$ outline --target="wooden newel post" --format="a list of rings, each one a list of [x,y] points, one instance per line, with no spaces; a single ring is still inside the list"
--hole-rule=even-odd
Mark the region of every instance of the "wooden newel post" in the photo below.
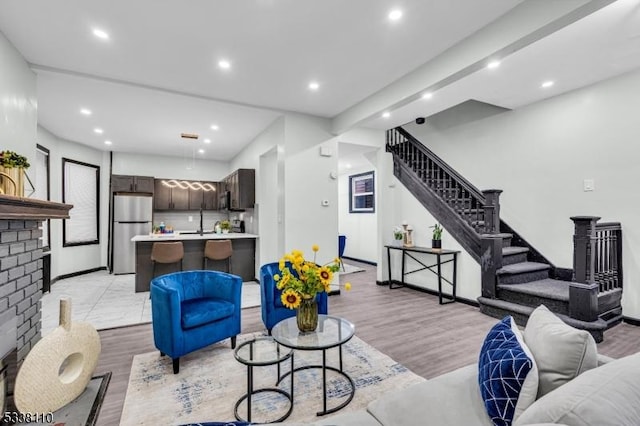
[[[495,234],[500,232],[500,208],[499,197],[503,190],[491,189],[482,191],[486,202],[484,207],[485,211],[485,226],[488,232],[486,233]]]
[[[571,218],[575,225],[574,240],[573,273],[573,281],[570,286],[569,315],[573,318],[585,321],[594,321],[598,319],[598,285],[595,281],[595,258],[596,224],[600,217],[588,216],[577,216]]]
[[[502,267],[502,238],[489,236],[486,236],[481,238],[481,256],[480,260],[481,268],[481,276],[482,296],[488,298],[496,298],[497,294],[496,283],[496,271]]]

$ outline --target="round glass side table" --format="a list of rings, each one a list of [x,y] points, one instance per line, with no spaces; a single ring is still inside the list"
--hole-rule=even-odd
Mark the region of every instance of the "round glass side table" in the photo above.
[[[253,382],[253,367],[277,365],[277,380],[276,385],[280,383],[288,374],[281,375],[281,363],[290,359],[290,372],[293,368],[294,364],[294,356],[292,350],[279,344],[271,337],[258,337],[258,338],[244,342],[235,349],[234,355],[237,361],[247,366],[247,393],[242,396],[236,403],[234,409],[234,413],[237,420],[241,421],[252,422],[252,396],[258,393],[269,392],[274,392],[284,395],[289,401],[289,409],[284,415],[277,419],[270,421],[269,423],[284,421],[291,414],[293,407],[293,375],[291,374],[290,388],[289,392],[276,387],[271,387],[254,389]],[[240,416],[238,412],[241,404],[246,398],[247,402],[247,418],[245,419]]]

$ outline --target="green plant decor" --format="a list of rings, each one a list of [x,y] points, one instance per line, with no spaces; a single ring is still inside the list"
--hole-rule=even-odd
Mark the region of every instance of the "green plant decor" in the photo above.
[[[429,228],[433,228],[433,231],[432,240],[441,240],[443,229],[441,225],[437,224],[434,225]]]
[[[0,165],[6,168],[22,168],[26,169],[30,167],[27,157],[18,154],[12,151],[0,151]]]
[[[220,222],[220,228],[223,230],[231,230],[231,222],[227,220],[224,220]]]

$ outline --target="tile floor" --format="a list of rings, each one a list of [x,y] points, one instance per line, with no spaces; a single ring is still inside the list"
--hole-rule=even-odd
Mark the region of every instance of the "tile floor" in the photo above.
[[[59,314],[59,300],[64,297],[70,297],[72,301],[72,319],[76,321],[83,321],[91,323],[98,330],[108,328],[142,323],[151,322],[151,305],[148,292],[134,293],[134,281],[135,275],[113,275],[104,271],[100,271],[54,282],[50,293],[45,294],[42,299],[42,336],[47,334],[58,326]],[[242,308],[260,305],[259,283],[254,282],[248,282],[243,285],[242,302]]]

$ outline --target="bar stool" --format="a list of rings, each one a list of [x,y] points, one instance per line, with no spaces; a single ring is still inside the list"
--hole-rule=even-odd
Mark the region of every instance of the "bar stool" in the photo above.
[[[207,260],[227,260],[227,271],[225,272],[231,273],[231,257],[233,253],[232,244],[231,240],[207,240],[205,247],[203,263],[203,269],[207,269],[208,264]]]
[[[183,270],[184,247],[182,242],[157,242],[152,245],[151,258],[153,266],[152,277],[155,277],[155,269],[157,263],[164,264],[168,264],[180,262],[180,271]]]

